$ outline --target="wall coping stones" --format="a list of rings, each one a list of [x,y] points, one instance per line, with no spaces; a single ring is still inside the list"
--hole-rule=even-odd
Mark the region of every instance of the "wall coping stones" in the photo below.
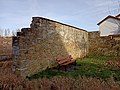
[[[43,19],[49,21],[50,21],[61,24],[67,26],[80,30],[87,32],[88,32],[88,31],[77,27],[66,24],[56,21],[46,18],[40,17],[32,17],[33,20],[38,19]]]

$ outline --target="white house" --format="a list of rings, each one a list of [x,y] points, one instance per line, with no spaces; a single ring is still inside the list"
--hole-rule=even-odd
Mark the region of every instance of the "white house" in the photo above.
[[[99,22],[97,25],[99,25],[100,36],[107,36],[111,35],[120,34],[120,14],[116,16],[108,16]]]

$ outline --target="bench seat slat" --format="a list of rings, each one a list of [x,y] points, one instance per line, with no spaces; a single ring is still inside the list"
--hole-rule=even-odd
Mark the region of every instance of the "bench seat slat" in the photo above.
[[[68,57],[57,58],[56,60],[59,61],[65,60],[71,58],[70,56]]]
[[[60,64],[68,62],[68,60],[62,60],[64,61],[59,61],[58,64]]]
[[[68,58],[60,61],[57,62],[60,64],[68,62],[74,59]]]
[[[60,58],[57,58],[56,60],[59,65],[62,66],[68,65],[68,64],[76,62],[76,60],[74,60],[71,56],[71,55],[67,56],[64,56]]]
[[[70,61],[66,63],[60,64],[63,65],[67,65],[71,63],[73,63],[77,60],[73,60],[71,61]]]

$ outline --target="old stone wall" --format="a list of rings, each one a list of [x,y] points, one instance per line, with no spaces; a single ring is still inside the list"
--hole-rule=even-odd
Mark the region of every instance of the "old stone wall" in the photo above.
[[[113,56],[120,56],[120,35],[113,36],[111,35],[112,36],[100,37],[100,32],[98,31],[94,32],[89,32],[88,36],[89,42],[89,55],[98,55]]]
[[[22,32],[18,32],[16,37],[13,37],[13,50],[14,58],[13,56],[14,64],[14,69],[16,73],[21,75],[24,76],[29,75],[44,69],[52,67],[57,65],[56,62],[56,58],[68,55],[72,55],[73,58],[80,58],[85,57],[88,53],[88,32],[84,30],[68,25],[58,22],[44,18],[38,17],[33,17],[32,24],[31,22],[30,28],[24,28],[20,31]]]

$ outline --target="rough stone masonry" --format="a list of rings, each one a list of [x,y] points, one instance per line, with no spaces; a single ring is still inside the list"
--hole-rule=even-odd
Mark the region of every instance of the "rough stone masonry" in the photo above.
[[[55,21],[40,17],[33,17],[32,24],[31,22],[30,28],[25,28],[21,29],[21,32],[17,32],[17,36],[15,37],[13,37],[13,59],[14,62],[13,69],[18,75],[25,76],[33,74],[41,70],[45,70],[44,69],[56,66],[56,58],[68,55],[70,55],[74,58],[80,58],[85,57],[88,53],[88,43],[89,45],[88,38],[88,32],[82,29],[78,28],[68,25]]]
[[[118,56],[116,57],[120,56],[120,34],[112,35],[101,37],[100,36],[100,32],[98,31],[94,31],[96,32],[90,32],[88,33],[89,45],[89,55],[93,55],[104,56]]]
[[[88,55],[93,55],[116,56],[120,56],[120,34],[118,35],[112,35],[104,37],[100,37],[100,33],[99,31],[95,32],[88,32],[85,30],[68,25],[55,21],[40,17],[33,17],[32,24],[31,22],[30,28],[25,28],[21,29],[21,32],[17,32],[17,36],[15,37],[13,37],[13,41],[12,45],[13,49],[13,62],[14,62],[13,66],[13,70],[14,70],[16,74],[23,76],[28,76],[42,70],[46,70],[44,69],[49,68],[56,66],[56,58],[62,57],[67,55],[71,55],[74,59],[78,58],[82,58]]]

